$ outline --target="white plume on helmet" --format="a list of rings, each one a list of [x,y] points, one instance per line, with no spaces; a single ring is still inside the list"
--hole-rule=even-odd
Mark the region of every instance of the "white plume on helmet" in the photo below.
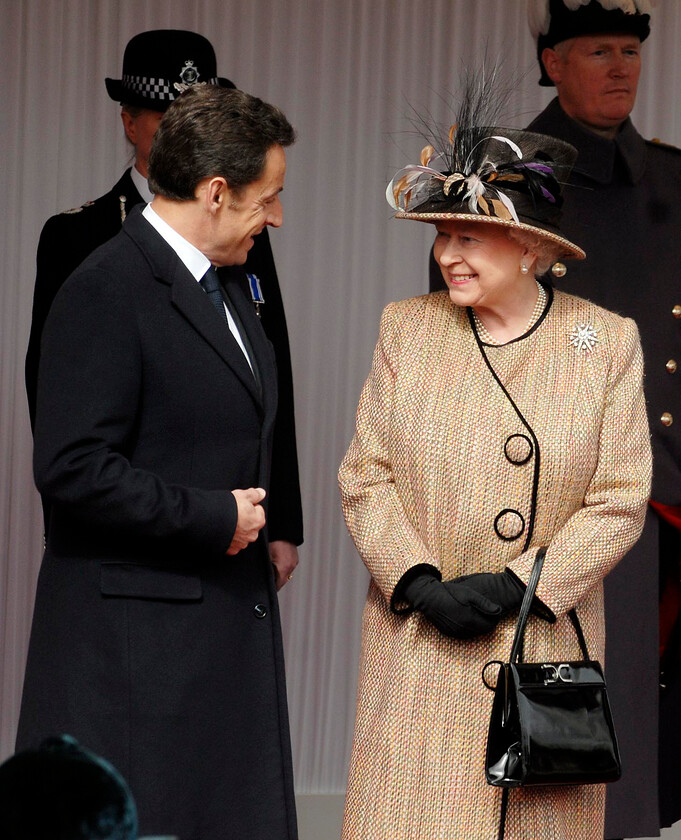
[[[549,32],[550,20],[550,7],[549,0],[527,0],[527,7],[528,23],[532,36],[535,40],[541,35],[545,35]],[[619,9],[626,14],[651,14],[653,9],[656,4],[656,0],[595,0],[606,10],[614,10]],[[592,0],[562,0],[565,7],[571,11],[575,11],[581,6],[588,5]]]

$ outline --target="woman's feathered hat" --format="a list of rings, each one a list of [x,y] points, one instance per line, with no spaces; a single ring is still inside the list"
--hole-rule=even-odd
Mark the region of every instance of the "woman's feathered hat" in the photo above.
[[[510,89],[500,90],[498,70],[475,77],[468,75],[464,80],[464,91],[455,124],[442,131],[433,130],[422,117],[417,118],[419,130],[430,142],[422,150],[419,164],[407,165],[397,173],[387,187],[386,198],[396,212],[396,218],[432,222],[443,220],[461,220],[487,223],[529,231],[557,246],[557,258],[585,258],[584,251],[561,235],[558,226],[562,206],[561,183],[566,181],[577,155],[575,148],[559,139],[523,130],[500,128],[494,124]]]
[[[552,48],[563,41],[583,35],[592,35],[608,33],[620,33],[636,35],[642,43],[650,33],[649,22],[655,0],[528,0],[528,22],[533,37],[537,43],[537,55],[541,71],[540,86],[554,86],[543,65],[542,54],[545,48]]]

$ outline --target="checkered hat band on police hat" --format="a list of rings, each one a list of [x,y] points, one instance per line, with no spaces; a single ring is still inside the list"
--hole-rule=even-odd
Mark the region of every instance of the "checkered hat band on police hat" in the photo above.
[[[173,101],[176,97],[176,93],[173,89],[170,81],[161,78],[127,75],[123,75],[122,80],[123,87],[151,99],[166,100]],[[219,81],[217,77],[209,79],[205,82],[200,82],[197,84],[207,84],[218,85]]]

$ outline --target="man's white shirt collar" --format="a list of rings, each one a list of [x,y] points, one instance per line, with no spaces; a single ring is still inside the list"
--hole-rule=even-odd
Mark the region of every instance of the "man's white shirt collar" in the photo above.
[[[147,204],[141,213],[173,250],[198,282],[202,279],[211,264],[207,257],[175,230],[155,212],[151,204]]]
[[[195,279],[197,281],[201,280],[211,265],[207,257],[176,231],[154,211],[151,204],[147,204],[141,213],[173,250]],[[249,365],[253,370],[253,367],[242,337],[231,313],[226,305],[224,307],[230,331],[239,345]]]

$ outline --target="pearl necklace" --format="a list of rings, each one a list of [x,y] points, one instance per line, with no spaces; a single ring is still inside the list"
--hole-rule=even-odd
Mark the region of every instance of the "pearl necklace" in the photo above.
[[[528,332],[533,325],[539,320],[544,310],[547,299],[547,294],[545,289],[539,282],[535,280],[538,290],[538,295],[532,312],[528,322],[520,334],[521,336]],[[500,346],[505,342],[500,342],[493,338],[478,316],[474,309],[472,310],[476,331],[481,341],[485,344]]]

